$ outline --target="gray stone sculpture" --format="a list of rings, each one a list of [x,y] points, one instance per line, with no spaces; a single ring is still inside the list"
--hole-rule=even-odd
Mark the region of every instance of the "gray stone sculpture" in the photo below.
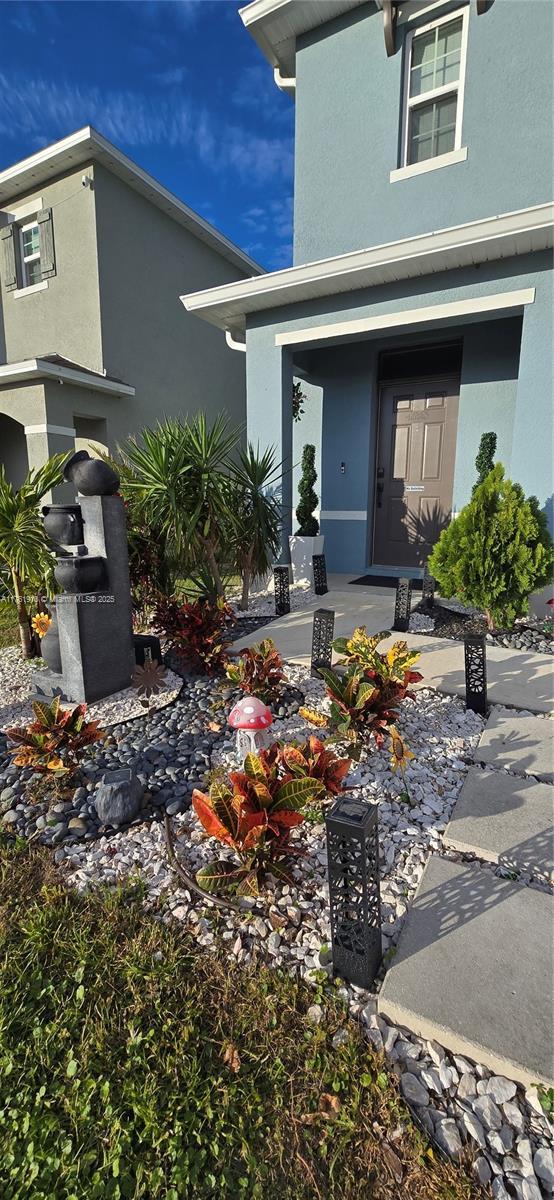
[[[130,686],[135,662],[125,509],[122,498],[114,493],[120,481],[110,467],[89,458],[86,452],[80,452],[68,461],[64,472],[69,480],[75,478],[88,492],[78,497],[83,534],[83,545],[72,544],[71,553],[61,547],[55,575],[64,590],[56,600],[61,666],[61,673],[50,670],[37,672],[33,679],[38,695],[43,697],[61,693],[62,698],[74,702],[93,702]],[[54,521],[53,506],[49,506],[46,516],[51,526]],[[99,487],[101,494],[89,494],[91,486]]]
[[[142,805],[144,789],[131,767],[104,773],[101,781],[96,790],[94,801],[98,817],[103,824],[120,825],[132,821],[139,813]]]

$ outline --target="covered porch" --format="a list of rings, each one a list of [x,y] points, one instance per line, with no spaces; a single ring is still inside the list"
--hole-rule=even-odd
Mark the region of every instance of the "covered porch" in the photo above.
[[[304,443],[316,445],[321,526],[329,571],[371,574],[419,571],[443,525],[468,501],[475,478],[474,462],[481,434],[491,429],[498,435],[497,455],[510,475],[547,510],[551,505],[550,428],[552,271],[547,247],[552,242],[552,212],[541,207],[297,267],[182,298],[186,308],[225,330],[229,340],[246,349],[248,438],[262,447],[272,443],[285,467],[282,484],[283,528],[282,562],[288,561],[288,535],[293,531],[299,461]],[[292,388],[298,378],[306,397],[301,421],[292,421]]]

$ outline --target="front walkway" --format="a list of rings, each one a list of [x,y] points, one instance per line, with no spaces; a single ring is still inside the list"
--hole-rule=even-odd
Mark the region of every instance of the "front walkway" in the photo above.
[[[259,630],[254,640],[251,634],[235,642],[234,649],[241,649],[266,636],[271,637],[284,659],[305,666],[310,662],[311,634],[314,610],[318,608],[332,609],[335,613],[335,637],[349,635],[357,625],[366,625],[370,634],[393,629],[395,589],[366,587],[361,585],[347,586],[352,576],[331,576],[329,580],[329,593],[307,603],[305,608],[277,619]],[[553,707],[553,656],[487,645],[488,696],[491,703],[522,708],[538,713],[549,713]],[[424,655],[424,680],[422,686],[429,686],[447,694],[465,696],[464,652],[461,642],[418,634],[395,634],[392,640],[401,637]],[[416,592],[414,603],[419,598]]]

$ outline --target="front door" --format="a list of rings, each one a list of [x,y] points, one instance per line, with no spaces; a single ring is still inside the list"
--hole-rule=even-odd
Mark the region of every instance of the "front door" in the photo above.
[[[373,561],[377,564],[404,567],[423,566],[442,529],[448,524],[451,516],[458,408],[459,380],[428,378],[381,385],[376,481]]]

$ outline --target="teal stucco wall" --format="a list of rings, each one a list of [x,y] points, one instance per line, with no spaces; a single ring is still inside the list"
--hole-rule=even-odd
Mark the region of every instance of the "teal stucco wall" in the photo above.
[[[467,160],[411,178],[390,182],[390,174],[399,164],[405,25],[398,26],[396,54],[386,58],[382,16],[371,2],[340,19],[326,23],[298,40],[296,59],[296,151],[294,221],[294,262],[302,263],[545,202],[552,195],[552,36],[553,6],[550,0],[494,0],[484,15],[477,15],[475,3],[470,4],[462,144],[468,148]],[[428,12],[421,22],[433,19]]]

